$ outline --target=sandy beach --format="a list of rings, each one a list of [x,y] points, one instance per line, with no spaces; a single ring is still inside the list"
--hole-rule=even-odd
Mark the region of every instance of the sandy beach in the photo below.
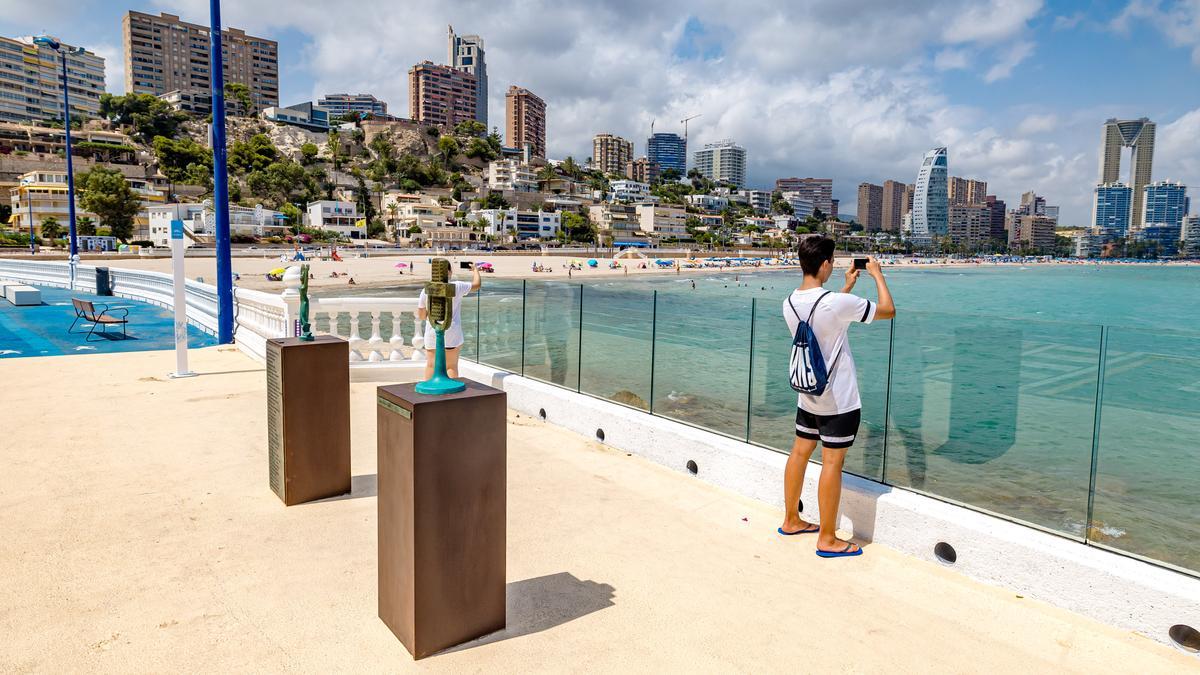
[[[540,279],[585,282],[615,279],[637,275],[658,276],[709,274],[725,271],[738,273],[799,272],[797,265],[779,265],[686,268],[687,258],[669,258],[681,267],[656,265],[654,257],[620,259],[618,268],[609,267],[613,256],[606,251],[578,255],[500,254],[454,252],[450,255],[372,252],[366,258],[355,252],[343,251],[344,260],[340,261],[312,257],[307,260],[311,267],[310,289],[327,290],[339,287],[376,288],[422,283],[429,281],[430,261],[433,257],[448,257],[457,279],[471,274],[459,265],[464,262],[489,263],[492,270],[484,279]],[[267,273],[282,267],[302,264],[298,262],[281,262],[279,254],[269,255],[259,256],[236,255],[232,260],[233,271],[240,277],[235,281],[238,287],[267,291],[283,291],[283,282],[267,279]],[[1065,265],[1097,265],[1097,260],[1068,260],[1003,262],[913,258],[909,256],[885,257],[885,268],[951,268],[992,266]],[[83,264],[171,273],[171,259],[167,257],[145,257],[90,255],[84,257]],[[216,273],[215,257],[186,258],[186,277],[212,283]],[[1100,264],[1192,265],[1196,262],[1136,263],[1107,261]],[[834,267],[843,268],[851,264],[852,256],[838,256]],[[38,255],[37,260],[66,259],[62,254]],[[596,260],[596,267],[590,267],[587,260]],[[577,262],[576,269],[570,269],[571,260]],[[30,259],[26,256],[10,256],[16,259]],[[544,271],[533,271],[536,264]],[[697,254],[701,260],[708,254]]]

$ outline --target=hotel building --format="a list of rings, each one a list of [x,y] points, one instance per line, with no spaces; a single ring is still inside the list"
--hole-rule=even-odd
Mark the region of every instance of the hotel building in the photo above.
[[[327,94],[318,100],[317,106],[327,111],[330,117],[344,116],[352,114],[367,115],[387,115],[387,103],[378,99],[373,94]]]
[[[448,63],[450,67],[470,74],[474,82],[474,107],[473,118],[488,127],[488,77],[483,38],[477,35],[457,35],[452,26],[448,26]]]
[[[661,132],[652,134],[647,141],[647,158],[652,162],[657,163],[661,171],[672,169],[678,173],[678,178],[683,178],[687,172],[687,140],[677,134]]]
[[[716,182],[727,183],[737,187],[745,186],[746,174],[746,149],[730,140],[724,140],[714,143],[706,144],[703,149],[696,152],[694,156],[694,165],[703,176]]]
[[[61,67],[63,55],[49,48],[36,45],[31,37],[13,39],[0,37],[0,121],[24,123],[63,119],[63,97]],[[99,100],[105,90],[104,59],[89,51],[67,55],[67,80],[72,117],[97,117],[99,113]],[[64,52],[73,48],[63,44]]]
[[[506,139],[509,146],[520,149],[529,148],[531,157],[546,158],[546,103],[530,90],[515,86],[510,86],[506,94]]]
[[[432,125],[453,126],[461,122],[477,119],[477,97],[475,76],[466,71],[425,61],[409,69],[410,100],[409,116],[412,120]]]
[[[593,139],[592,164],[593,168],[606,174],[624,175],[627,164],[632,161],[633,147],[631,142],[621,137],[606,133],[595,135]]]
[[[125,88],[127,92],[161,95],[178,90],[187,95],[211,90],[210,27],[181,21],[178,16],[164,13],[158,16],[136,11],[128,11],[122,21],[125,63]],[[278,46],[276,41],[248,35],[243,30],[226,27],[221,34],[225,84],[240,83],[249,89],[256,112],[279,104]]]
[[[912,240],[919,245],[926,246],[932,245],[934,238],[948,235],[948,198],[947,191],[948,163],[947,148],[941,147],[929,151],[925,154],[917,179],[914,200],[912,223]]]

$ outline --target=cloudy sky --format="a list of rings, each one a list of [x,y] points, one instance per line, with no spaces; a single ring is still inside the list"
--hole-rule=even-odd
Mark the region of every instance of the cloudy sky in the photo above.
[[[547,100],[549,155],[589,157],[591,135],[606,131],[632,139],[641,154],[652,122],[658,131],[681,131],[681,118],[701,115],[689,124],[690,146],[731,137],[748,149],[751,186],[770,186],[777,176],[832,176],[843,213],[854,213],[858,182],[914,181],[922,155],[929,147],[948,146],[951,174],[988,180],[992,192],[1013,204],[1031,188],[1061,206],[1063,224],[1087,224],[1103,121],[1110,117],[1148,117],[1159,124],[1154,175],[1200,186],[1200,0],[805,0],[656,0],[477,0],[357,0],[226,0],[224,23],[280,41],[282,104],[291,104],[332,92],[369,92],[385,99],[395,114],[407,115],[407,68],[420,60],[446,60],[446,25],[485,37],[489,69],[491,125],[503,127],[504,91],[511,83],[527,87]],[[120,23],[124,10],[166,11],[198,23],[208,23],[208,0],[0,0],[0,28],[6,36],[46,31],[107,57],[110,91],[123,90]]]

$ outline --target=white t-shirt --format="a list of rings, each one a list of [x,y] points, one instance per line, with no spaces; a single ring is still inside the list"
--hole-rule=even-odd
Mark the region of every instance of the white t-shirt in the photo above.
[[[452,320],[451,326],[445,331],[444,342],[446,348],[457,348],[462,346],[465,340],[461,322],[461,307],[462,299],[471,292],[472,283],[464,281],[453,281],[456,291],[453,299]],[[424,333],[424,339],[425,349],[429,350],[434,349],[436,342],[436,332],[430,323],[426,319]],[[423,288],[418,298],[418,308],[427,309],[427,295]]]
[[[856,369],[848,339],[848,328],[854,322],[869,323],[875,318],[876,305],[868,300],[851,294],[828,291],[813,313],[811,324],[829,372],[828,385],[820,396],[799,393],[798,406],[805,411],[817,415],[834,415],[850,412],[861,408]],[[814,303],[827,291],[821,287],[807,290],[795,290],[782,306],[785,320],[793,337],[800,320],[807,320]]]

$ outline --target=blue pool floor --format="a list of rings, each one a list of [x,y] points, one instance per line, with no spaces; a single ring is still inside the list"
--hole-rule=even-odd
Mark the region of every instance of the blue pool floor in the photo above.
[[[17,307],[0,298],[0,358],[142,351],[170,349],[174,347],[173,310],[119,297],[104,297],[57,288],[39,287],[42,297],[42,305]],[[127,340],[120,339],[120,326],[109,327],[110,339],[98,339],[99,329],[90,341],[86,340],[89,325],[81,320],[72,333],[67,333],[75,317],[71,301],[74,297],[115,308],[128,308]],[[216,338],[189,325],[188,347],[202,347],[216,344]]]

